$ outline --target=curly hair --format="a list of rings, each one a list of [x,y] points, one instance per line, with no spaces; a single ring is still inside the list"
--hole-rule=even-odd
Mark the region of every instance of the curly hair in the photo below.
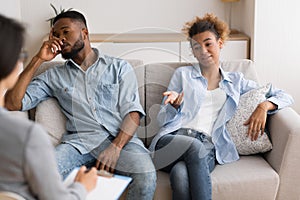
[[[213,14],[211,13],[206,13],[203,18],[197,17],[195,17],[192,21],[186,22],[182,30],[184,34],[186,34],[187,35],[189,39],[193,37],[195,35],[202,32],[209,31],[215,34],[217,39],[221,38],[221,39],[224,43],[228,38],[230,31],[228,25]]]

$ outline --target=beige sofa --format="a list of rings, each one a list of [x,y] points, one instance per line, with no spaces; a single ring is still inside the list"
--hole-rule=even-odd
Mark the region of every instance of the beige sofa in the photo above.
[[[292,108],[286,108],[268,118],[268,126],[273,144],[273,150],[263,155],[243,156],[238,161],[231,164],[221,165],[217,165],[215,169],[212,173],[213,195],[213,200],[261,200],[300,200],[300,191],[298,187],[300,186],[300,158],[299,154],[300,148],[300,117]],[[138,80],[141,103],[147,113],[147,117],[141,121],[141,125],[138,130],[138,135],[144,142],[147,147],[150,144],[151,140],[158,130],[156,117],[162,98],[162,92],[166,90],[170,78],[176,68],[180,66],[186,65],[186,63],[156,63],[144,65],[139,60],[131,60],[130,62],[134,67]],[[55,99],[50,99],[41,103],[37,106],[36,110],[30,111],[30,118],[42,124],[47,130],[54,145],[58,143],[61,136],[65,129],[65,118],[61,112]],[[248,60],[235,60],[237,61],[222,62],[225,70],[228,71],[234,70],[243,72],[247,78],[257,81],[253,63]],[[158,170],[157,190],[156,188],[155,199],[164,200],[171,199],[171,191],[168,174]],[[37,73],[38,74],[50,67],[57,64],[57,62],[51,62],[43,64]]]

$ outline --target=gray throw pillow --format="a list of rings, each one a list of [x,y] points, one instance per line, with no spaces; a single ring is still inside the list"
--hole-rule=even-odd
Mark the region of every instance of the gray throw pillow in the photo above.
[[[271,84],[267,84],[267,85],[251,90],[244,94],[240,97],[239,104],[235,113],[233,117],[227,122],[226,127],[231,136],[232,141],[235,143],[237,150],[240,155],[248,155],[267,152],[272,149],[272,145],[268,136],[264,131],[263,135],[260,134],[256,141],[251,141],[247,134],[248,126],[242,125],[251,115],[259,103],[260,103],[266,100],[266,93],[270,90]]]

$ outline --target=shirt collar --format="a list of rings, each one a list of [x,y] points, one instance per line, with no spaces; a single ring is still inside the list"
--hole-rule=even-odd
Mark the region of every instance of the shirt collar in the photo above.
[[[96,54],[98,58],[97,58],[96,62],[98,62],[100,60],[104,62],[104,64],[107,64],[107,59],[106,61],[105,55],[96,48],[92,48],[92,49]],[[66,62],[67,65],[79,67],[78,64],[75,63],[72,59],[68,59]]]
[[[199,64],[200,63],[195,63],[197,64],[193,64],[193,68],[192,77],[195,78],[203,78]],[[228,75],[229,74],[225,72],[221,66],[220,64],[219,69],[223,80],[230,82],[231,82],[231,80]]]
[[[97,54],[98,58],[97,60],[101,59],[104,63],[105,64],[107,64],[107,61],[105,56],[101,51],[96,48],[92,48],[96,54]]]
[[[194,63],[193,66],[192,76],[193,78],[197,78],[202,77],[202,74],[200,68],[199,63]]]
[[[232,81],[228,75],[228,73],[224,71],[222,67],[221,66],[219,67],[222,77],[223,80],[228,82],[232,82]]]

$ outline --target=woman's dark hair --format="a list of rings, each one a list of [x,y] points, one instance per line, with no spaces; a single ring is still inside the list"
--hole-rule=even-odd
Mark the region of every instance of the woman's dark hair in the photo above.
[[[19,58],[24,42],[24,34],[25,30],[23,26],[18,22],[13,19],[9,18],[6,17],[0,14],[0,42],[1,46],[0,51],[0,80],[1,80],[8,76],[14,69]]]
[[[230,31],[227,24],[221,20],[217,18],[214,14],[205,14],[203,18],[196,17],[191,21],[186,23],[182,30],[189,38],[190,39],[195,35],[207,31],[214,33],[217,39],[221,38],[224,42],[226,41],[230,32]]]
[[[74,10],[70,11],[63,12],[59,14],[54,18],[53,23],[54,25],[59,19],[66,18],[70,18],[70,19],[79,21],[84,24],[85,28],[87,28],[87,23],[85,18],[84,15],[76,11],[72,11]]]

